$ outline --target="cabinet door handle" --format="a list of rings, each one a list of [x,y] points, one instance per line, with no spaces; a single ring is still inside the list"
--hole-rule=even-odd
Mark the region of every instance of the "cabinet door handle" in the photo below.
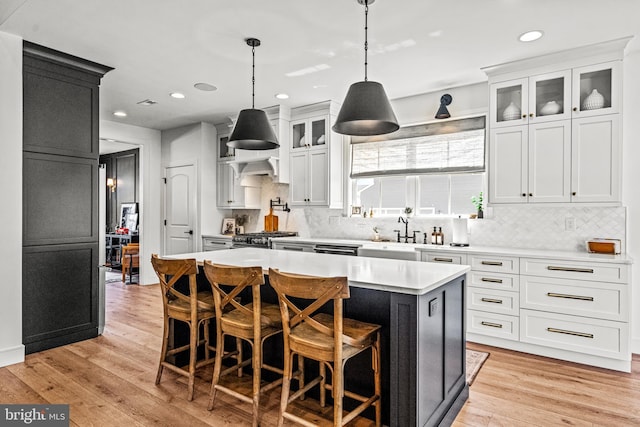
[[[530,112],[529,117],[533,118],[535,116],[533,115],[535,114],[531,113]]]
[[[526,193],[522,193],[521,195],[522,197],[526,197]]]
[[[577,107],[573,107],[572,111],[573,110],[575,112],[579,111],[578,110],[578,108]]]
[[[303,251],[303,248],[301,247],[295,247],[283,246],[284,251],[285,250],[296,251]]]
[[[551,297],[560,298],[571,299],[587,301],[594,301],[594,297],[586,296],[564,294],[549,292],[548,291],[547,296]]]
[[[553,271],[577,272],[584,273],[594,273],[594,269],[580,268],[573,268],[557,266],[547,266],[547,269]]]
[[[500,304],[504,303],[503,302],[503,301],[499,299],[489,298],[481,298],[481,301],[484,302]]]
[[[524,119],[528,116],[525,114],[523,114],[522,117]]]
[[[482,265],[497,266],[502,266],[503,264],[502,262],[496,261],[482,261],[481,263]]]
[[[563,334],[576,336],[593,339],[594,335],[593,334],[578,332],[560,329],[550,327],[546,329],[549,332]]]
[[[578,194],[576,192],[572,192],[572,196],[576,196]]]
[[[433,261],[440,262],[453,262],[453,259],[449,258],[442,258],[437,257],[433,258]]]
[[[533,194],[531,193],[529,193],[529,197],[533,197]]]
[[[484,277],[480,279],[482,282],[499,283],[503,283],[503,281],[502,279],[486,278]]]
[[[486,326],[497,328],[503,328],[503,325],[501,324],[490,322],[483,321],[482,320],[481,325]]]

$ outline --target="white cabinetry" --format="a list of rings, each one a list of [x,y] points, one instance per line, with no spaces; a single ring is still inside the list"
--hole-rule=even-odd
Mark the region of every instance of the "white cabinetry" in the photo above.
[[[343,136],[331,131],[331,124],[340,106],[333,102],[324,102],[292,110],[292,117],[290,133],[290,206],[321,206],[340,209],[343,205],[344,186],[343,181],[343,166],[345,145]]]
[[[261,190],[260,185],[256,177],[247,177],[242,181],[237,175],[229,162],[218,162],[217,202],[218,207],[224,209],[242,208],[251,209],[260,209]]]
[[[232,246],[232,241],[231,237],[224,237],[206,236],[202,236],[202,251],[213,251],[217,250],[230,249]]]
[[[486,68],[490,83],[489,203],[553,203],[576,202],[605,203],[620,202],[620,154],[621,71],[623,51],[629,38],[603,44]]]

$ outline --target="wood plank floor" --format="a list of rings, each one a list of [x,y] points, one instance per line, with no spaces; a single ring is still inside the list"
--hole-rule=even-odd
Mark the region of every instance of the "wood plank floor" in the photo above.
[[[162,330],[160,293],[157,286],[124,285],[117,282],[107,284],[106,328],[104,334],[98,338],[29,355],[24,362],[0,369],[0,403],[69,403],[71,407],[71,425],[76,426],[199,426],[250,426],[251,417],[249,405],[220,393],[219,401],[213,411],[206,411],[211,371],[202,370],[196,383],[196,393],[193,402],[186,401],[186,383],[184,378],[166,370],[159,386],[154,385]],[[640,358],[634,360],[632,374],[627,374],[503,350],[469,343],[470,348],[491,353],[470,389],[470,397],[453,426],[547,426],[566,425],[589,426],[640,426]],[[262,425],[271,426],[276,424],[279,388],[273,391],[264,399]],[[317,409],[308,398],[298,411],[308,416]],[[362,427],[372,424],[360,418],[353,426]]]

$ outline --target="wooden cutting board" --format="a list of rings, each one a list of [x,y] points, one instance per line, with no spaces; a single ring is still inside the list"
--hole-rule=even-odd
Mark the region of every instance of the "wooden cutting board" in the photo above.
[[[264,216],[264,231],[268,232],[277,231],[278,231],[278,216],[274,215],[273,213],[273,209],[271,208],[269,214]]]

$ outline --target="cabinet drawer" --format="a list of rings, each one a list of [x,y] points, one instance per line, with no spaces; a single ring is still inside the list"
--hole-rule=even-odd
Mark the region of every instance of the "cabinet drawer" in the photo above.
[[[505,339],[518,341],[519,337],[519,317],[482,312],[468,309],[467,314],[468,318],[467,325],[467,332],[492,336]]]
[[[490,289],[497,289],[511,291],[519,291],[519,275],[496,273],[480,272],[472,270],[468,274],[468,286],[480,287]]]
[[[599,356],[625,360],[629,360],[629,331],[628,324],[619,322],[553,313],[549,313],[522,309],[520,321],[520,341],[529,343]]]
[[[202,237],[203,245],[203,250],[206,251],[225,249],[231,248],[232,244],[231,239],[221,239]]]
[[[484,256],[474,255],[469,255],[469,263],[472,269],[478,271],[509,273],[513,273],[517,274],[519,271],[519,258],[515,257]]]
[[[526,276],[521,276],[520,301],[521,307],[525,308],[613,320],[628,321],[628,292],[627,285],[611,283],[591,282],[563,279]]]
[[[519,298],[518,293],[512,292],[488,289],[469,287],[467,290],[467,305],[469,309],[516,316],[519,314]]]
[[[427,252],[423,252],[422,257],[422,261],[433,262],[447,263],[454,264],[466,264],[467,258],[466,254],[458,254]]]
[[[628,266],[623,264],[588,262],[563,261],[548,259],[536,259],[520,258],[520,274],[527,275],[564,278],[592,281],[614,282],[621,283],[627,282],[628,278]]]

